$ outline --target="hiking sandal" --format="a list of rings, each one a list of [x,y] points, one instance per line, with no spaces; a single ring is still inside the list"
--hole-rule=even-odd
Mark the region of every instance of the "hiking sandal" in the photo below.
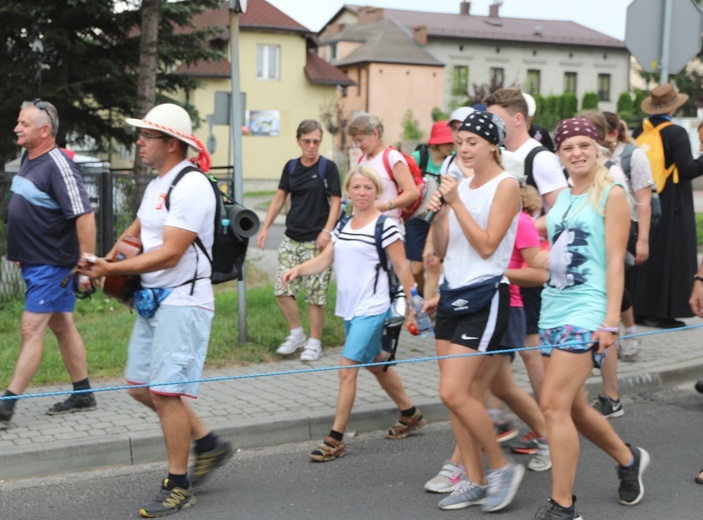
[[[401,415],[397,422],[388,430],[386,437],[389,439],[401,439],[405,438],[414,431],[418,430],[427,424],[427,423],[420,411],[416,410],[414,414],[410,417],[408,417]]]
[[[311,459],[318,462],[324,462],[331,461],[344,456],[348,453],[346,450],[344,441],[338,441],[328,436],[324,440],[318,447],[309,454]]]

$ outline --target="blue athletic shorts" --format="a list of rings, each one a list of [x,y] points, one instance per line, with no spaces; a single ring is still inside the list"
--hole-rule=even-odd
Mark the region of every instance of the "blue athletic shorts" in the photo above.
[[[422,261],[422,256],[426,242],[430,227],[430,224],[418,218],[413,218],[408,220],[404,223],[405,229],[405,245],[406,257],[411,261]]]
[[[146,384],[169,383],[150,387],[152,393],[166,395],[177,395],[196,398],[199,385],[196,381],[200,379],[207,352],[212,320],[214,313],[204,308],[161,305],[151,319],[137,316],[128,348],[128,358],[124,377],[131,384]]]
[[[385,323],[388,312],[373,316],[367,316],[355,317],[350,320],[344,320],[343,324],[346,338],[342,353],[344,358],[363,364],[372,363],[377,355],[382,352],[382,337]]]
[[[60,284],[70,272],[72,268],[46,265],[30,265],[21,267],[21,272],[26,285],[25,311],[36,313],[51,313],[55,312],[70,313],[74,310],[76,298],[73,292],[73,286],[70,282],[65,288],[61,288]]]

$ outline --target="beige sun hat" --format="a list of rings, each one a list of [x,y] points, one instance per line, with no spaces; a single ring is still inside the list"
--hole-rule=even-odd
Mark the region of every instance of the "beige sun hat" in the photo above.
[[[124,120],[129,124],[139,128],[150,129],[164,133],[173,137],[187,144],[197,152],[202,152],[204,148],[201,142],[193,135],[192,128],[192,122],[190,116],[186,110],[179,106],[171,103],[165,103],[156,106],[149,111],[143,119],[127,118]]]
[[[522,95],[527,105],[528,109],[528,117],[532,117],[535,115],[536,111],[536,102],[533,96],[525,92],[522,92]]]
[[[135,127],[154,130],[171,136],[185,143],[199,154],[195,157],[190,160],[204,172],[209,172],[211,165],[211,157],[204,145],[192,132],[192,122],[190,116],[186,110],[179,106],[171,103],[165,103],[156,106],[149,111],[143,119],[129,118],[124,119],[127,123]]]

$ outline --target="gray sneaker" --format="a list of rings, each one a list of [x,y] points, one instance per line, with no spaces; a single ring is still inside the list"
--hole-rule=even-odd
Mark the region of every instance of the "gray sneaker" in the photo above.
[[[92,393],[71,394],[65,401],[56,403],[47,410],[46,415],[59,415],[71,413],[97,410],[97,404],[95,395]]]
[[[601,394],[593,402],[591,406],[608,419],[624,416],[624,409],[620,399],[614,400],[607,396]]]
[[[488,486],[487,495],[482,508],[483,512],[494,512],[502,509],[508,506],[515,496],[525,472],[525,467],[510,460],[509,465],[505,468],[490,470],[487,473],[487,482]]]
[[[441,500],[438,504],[438,508],[445,510],[456,510],[465,508],[470,506],[483,504],[487,493],[487,488],[476,485],[468,479],[464,479],[452,493]]]
[[[583,517],[581,516],[576,508],[576,496],[572,497],[573,502],[572,506],[568,508],[564,508],[549,498],[547,504],[538,510],[533,520],[583,520]]]
[[[620,482],[619,491],[619,503],[630,506],[638,504],[642,499],[644,495],[644,488],[642,480],[642,475],[646,470],[650,462],[650,457],[647,451],[642,448],[634,447],[628,444],[633,456],[633,463],[630,467],[617,466],[617,471]]]
[[[619,340],[619,344],[618,355],[619,359],[626,362],[630,362],[634,361],[639,352],[639,339],[635,338],[625,338]]]
[[[547,442],[538,442],[538,451],[536,455],[529,461],[528,466],[529,470],[537,472],[541,472],[549,470],[552,466],[549,446]]]

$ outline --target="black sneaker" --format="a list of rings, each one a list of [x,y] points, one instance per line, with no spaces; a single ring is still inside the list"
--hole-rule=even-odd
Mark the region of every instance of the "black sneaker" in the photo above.
[[[624,409],[620,400],[614,400],[604,395],[599,395],[592,405],[598,412],[606,418],[615,418],[624,415]]]
[[[65,401],[57,403],[48,409],[46,413],[48,415],[58,415],[86,411],[97,410],[97,405],[95,397],[93,393],[86,393],[84,394],[71,394]]]
[[[11,419],[15,410],[10,409],[5,400],[1,400],[0,403],[0,430],[4,430],[9,428]]]
[[[178,512],[179,510],[189,508],[196,504],[196,499],[193,493],[192,486],[190,483],[187,489],[179,488],[167,478],[162,482],[162,486],[160,491],[154,499],[139,509],[140,516],[148,518],[156,518],[166,516]]]
[[[550,498],[548,500],[546,505],[539,509],[534,518],[534,520],[583,520],[583,517],[581,516],[576,508],[576,497],[572,496],[573,501],[572,506],[565,508],[561,506]]]
[[[233,451],[229,442],[218,440],[214,449],[205,453],[196,454],[196,458],[195,462],[189,471],[188,475],[193,487],[199,487],[208,479],[214,470],[224,465],[233,455]]]
[[[515,438],[519,434],[518,430],[511,421],[507,420],[501,423],[494,423],[494,428],[496,432],[496,437],[498,442],[501,443],[508,441]]]
[[[628,444],[634,458],[633,464],[627,467],[617,466],[617,471],[620,484],[618,491],[619,497],[619,503],[626,505],[635,505],[639,503],[644,495],[644,487],[642,481],[642,476],[650,462],[650,457],[647,451],[641,448],[633,447]]]

